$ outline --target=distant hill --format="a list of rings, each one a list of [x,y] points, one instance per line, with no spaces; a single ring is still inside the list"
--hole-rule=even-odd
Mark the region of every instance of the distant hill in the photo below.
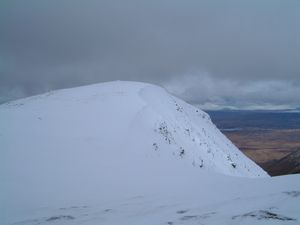
[[[275,176],[289,174],[296,174],[300,173],[300,149],[299,149],[296,151],[291,153],[279,160],[275,160],[265,163],[263,166],[268,172],[270,175]]]

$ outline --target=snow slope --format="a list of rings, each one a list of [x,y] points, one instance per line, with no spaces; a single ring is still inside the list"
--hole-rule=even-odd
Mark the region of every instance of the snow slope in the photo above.
[[[79,156],[87,151],[109,159],[119,160],[118,154],[128,155],[130,161],[143,157],[145,161],[150,161],[144,157],[157,157],[164,155],[175,160],[181,160],[196,167],[231,175],[252,177],[261,176],[266,176],[265,172],[240,152],[212,123],[208,115],[202,111],[169,94],[164,90],[156,86],[142,83],[124,82],[118,81],[58,91],[17,101],[1,106],[2,141],[2,147],[8,155],[21,151],[26,154],[71,154]],[[125,162],[124,156],[121,163]]]
[[[295,206],[299,203],[298,191],[300,190],[299,176],[291,176],[272,179],[259,167],[240,152],[212,123],[207,114],[169,94],[159,87],[143,83],[123,82],[110,82],[94,85],[57,91],[0,105],[0,151],[1,155],[0,186],[1,207],[0,224],[30,225],[45,224],[78,224],[85,225],[110,224],[217,224],[238,224],[257,219],[257,221],[279,221],[296,225],[300,218]],[[249,177],[265,177],[262,179],[249,179]]]

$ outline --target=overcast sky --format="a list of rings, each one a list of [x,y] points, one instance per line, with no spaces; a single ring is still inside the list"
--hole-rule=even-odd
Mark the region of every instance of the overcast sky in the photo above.
[[[154,83],[165,87],[171,92],[191,103],[207,108],[233,107],[238,108],[262,108],[269,109],[292,108],[300,106],[300,0],[284,0],[231,1],[171,0],[167,1],[91,0],[1,0],[0,7],[0,102],[45,92],[51,90],[113,80],[133,80]]]

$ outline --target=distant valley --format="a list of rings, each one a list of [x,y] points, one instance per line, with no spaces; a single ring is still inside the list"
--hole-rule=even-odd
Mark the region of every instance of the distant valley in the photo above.
[[[300,113],[294,112],[268,111],[237,111],[228,110],[224,111],[207,111],[216,125],[235,145],[270,174],[274,176],[298,172],[297,168],[295,168],[286,168],[287,164],[278,162],[289,155],[295,160],[295,156],[299,156],[299,154],[295,154],[296,151],[300,151]],[[296,162],[300,162],[300,158],[296,158]],[[291,163],[296,167],[298,164]]]

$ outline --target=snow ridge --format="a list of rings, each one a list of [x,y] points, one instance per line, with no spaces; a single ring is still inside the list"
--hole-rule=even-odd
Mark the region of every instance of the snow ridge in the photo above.
[[[216,127],[211,121],[209,115],[197,108],[169,94],[161,88],[151,85],[147,85],[140,90],[139,94],[149,108],[157,114],[155,124],[154,130],[162,136],[166,143],[170,145],[173,150],[172,154],[191,161],[193,166],[211,170],[230,175],[240,176],[255,177],[266,176],[266,173],[253,162],[240,152]],[[153,145],[157,151],[160,147],[156,141]]]

